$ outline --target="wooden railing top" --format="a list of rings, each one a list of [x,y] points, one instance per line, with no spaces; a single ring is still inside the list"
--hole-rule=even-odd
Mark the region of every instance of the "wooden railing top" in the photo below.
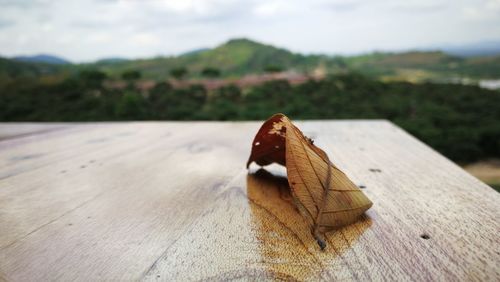
[[[296,124],[329,154],[331,160],[359,185],[375,205],[356,223],[327,234],[327,248],[321,252],[291,200],[283,170],[275,166],[268,168],[274,175],[254,167],[248,172],[245,167],[253,137],[261,123],[256,122],[150,122],[65,124],[0,124],[0,279],[16,281],[33,280],[176,280],[268,279],[327,280],[500,280],[500,194],[467,173],[453,163],[389,122],[383,121],[310,121]]]

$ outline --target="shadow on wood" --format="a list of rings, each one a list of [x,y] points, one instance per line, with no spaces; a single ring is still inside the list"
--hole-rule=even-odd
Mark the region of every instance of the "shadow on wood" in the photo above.
[[[322,252],[311,234],[311,229],[307,222],[300,214],[294,203],[288,182],[285,176],[273,174],[262,168],[255,172],[247,175],[247,192],[250,205],[253,226],[257,238],[260,242],[260,250],[262,258],[262,264],[268,267],[269,274],[278,279],[296,279],[300,280],[309,279],[334,279],[338,275],[331,273],[332,270],[345,268],[345,264],[342,259],[343,253],[353,246],[364,231],[371,226],[371,219],[366,216],[361,217],[358,222],[326,234],[326,239],[329,246]]]

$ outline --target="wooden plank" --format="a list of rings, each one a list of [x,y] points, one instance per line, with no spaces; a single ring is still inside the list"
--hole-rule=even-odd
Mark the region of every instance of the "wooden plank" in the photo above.
[[[27,123],[20,122],[10,123],[4,122],[0,122],[0,140],[15,138],[54,131],[59,130],[66,128],[70,126],[68,123],[35,123],[25,122]]]
[[[331,160],[347,173],[357,184],[365,186],[365,193],[375,204],[359,222],[327,234],[328,248],[322,252],[311,236],[308,228],[291,201],[282,167],[272,166],[268,168],[274,175],[253,167],[249,175],[244,167],[253,137],[260,123],[175,122],[76,124],[57,132],[18,137],[0,141],[0,233],[0,278],[13,281],[34,280],[213,280],[229,279],[366,280],[500,280],[499,221],[500,195],[443,157],[390,123],[382,121],[309,121],[298,123],[299,127],[330,155]],[[31,159],[18,156],[37,155]]]

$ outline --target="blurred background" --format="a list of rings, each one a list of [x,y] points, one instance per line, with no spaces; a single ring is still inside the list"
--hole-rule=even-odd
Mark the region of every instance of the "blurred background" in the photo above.
[[[500,0],[417,1],[297,0],[145,0],[70,0],[60,1],[38,0],[0,0],[0,121],[111,121],[134,120],[262,120],[277,112],[282,112],[295,119],[389,119],[498,190],[500,183]]]

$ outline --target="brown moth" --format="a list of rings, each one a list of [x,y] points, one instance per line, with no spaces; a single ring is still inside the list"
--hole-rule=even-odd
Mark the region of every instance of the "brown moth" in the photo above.
[[[331,162],[325,152],[313,144],[313,140],[307,137],[283,114],[275,114],[264,123],[254,138],[251,154],[247,163],[247,169],[253,161],[262,166],[277,163],[286,167],[288,180],[294,200],[300,211],[310,224],[312,233],[322,250],[327,246],[321,234],[354,222],[368,209],[372,206],[372,202],[363,193],[346,175]]]

